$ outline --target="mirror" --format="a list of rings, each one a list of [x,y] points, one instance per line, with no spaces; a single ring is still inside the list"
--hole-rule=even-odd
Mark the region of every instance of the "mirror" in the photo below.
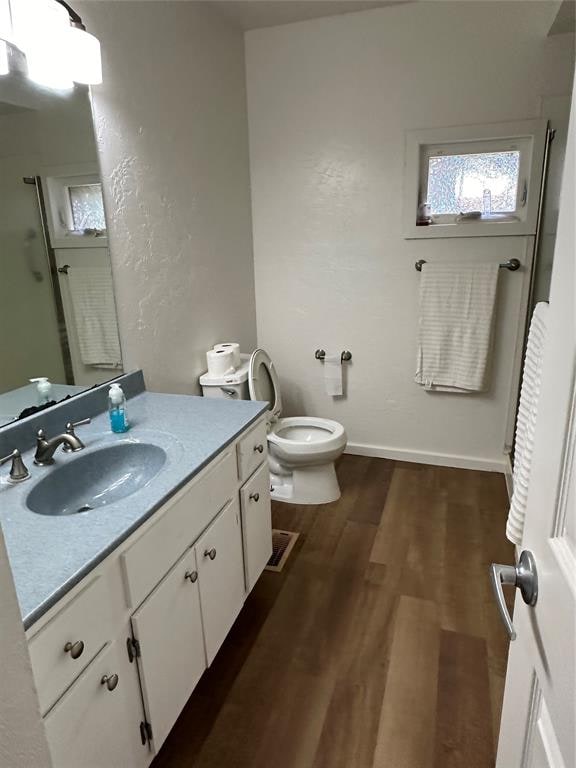
[[[123,373],[107,237],[107,232],[88,87],[76,85],[67,91],[47,90],[33,83],[19,70],[0,78],[0,425],[19,417],[25,409],[60,400]],[[29,382],[37,377],[47,377],[51,386]]]

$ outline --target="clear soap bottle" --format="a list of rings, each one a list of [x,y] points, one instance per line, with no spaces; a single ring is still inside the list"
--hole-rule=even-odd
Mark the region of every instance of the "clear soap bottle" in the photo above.
[[[122,389],[118,383],[113,383],[109,389],[109,414],[111,429],[113,433],[121,433],[126,432],[129,428],[129,424],[126,405],[126,398]]]

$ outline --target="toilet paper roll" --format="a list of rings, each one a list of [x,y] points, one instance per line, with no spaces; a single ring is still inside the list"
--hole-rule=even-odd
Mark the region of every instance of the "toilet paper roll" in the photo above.
[[[343,385],[342,364],[341,353],[332,355],[326,354],[324,358],[324,377],[326,393],[331,396],[341,396],[343,393]]]
[[[216,351],[220,350],[229,351],[233,352],[234,367],[236,368],[240,367],[241,363],[240,352],[240,347],[239,343],[233,342],[223,342],[215,345],[213,349]]]
[[[207,351],[206,356],[209,375],[216,378],[224,376],[235,371],[234,360],[234,355],[232,350],[213,350],[215,349]]]

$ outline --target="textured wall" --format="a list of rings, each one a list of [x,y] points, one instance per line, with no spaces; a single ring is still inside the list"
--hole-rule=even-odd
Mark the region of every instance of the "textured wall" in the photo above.
[[[501,273],[491,391],[481,395],[429,394],[414,384],[419,277],[413,266],[416,259],[498,261],[513,257],[529,262],[530,238],[484,238],[408,241],[402,237],[402,198],[405,130],[540,117],[542,95],[569,93],[573,56],[570,41],[545,39],[556,5],[536,2],[488,3],[433,2],[410,4],[247,33],[246,45],[255,262],[259,343],[269,351],[281,376],[287,412],[321,415],[341,421],[359,450],[487,467],[502,465],[510,396],[515,393],[514,358],[522,328],[520,313],[527,273]],[[347,368],[348,397],[335,402],[323,392],[322,365],[314,359],[314,348],[353,351],[353,363]]]
[[[0,766],[7,768],[50,768],[51,764],[39,709],[22,621],[2,534],[0,529],[0,676],[1,682],[0,709]]]
[[[194,393],[197,377],[205,368],[205,350],[221,340],[238,340],[246,350],[254,346],[256,338],[243,37],[205,4],[174,2],[89,2],[80,8],[88,27],[101,39],[105,82],[94,89],[93,98],[106,201],[121,339],[126,370],[143,367],[149,388],[160,391]]]

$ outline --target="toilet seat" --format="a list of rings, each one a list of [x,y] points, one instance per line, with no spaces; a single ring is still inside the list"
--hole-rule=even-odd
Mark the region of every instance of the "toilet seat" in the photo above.
[[[288,454],[293,452],[311,455],[322,453],[341,447],[346,438],[344,428],[340,423],[331,420],[313,417],[300,416],[282,418],[272,425],[268,438],[269,442],[284,450]]]

